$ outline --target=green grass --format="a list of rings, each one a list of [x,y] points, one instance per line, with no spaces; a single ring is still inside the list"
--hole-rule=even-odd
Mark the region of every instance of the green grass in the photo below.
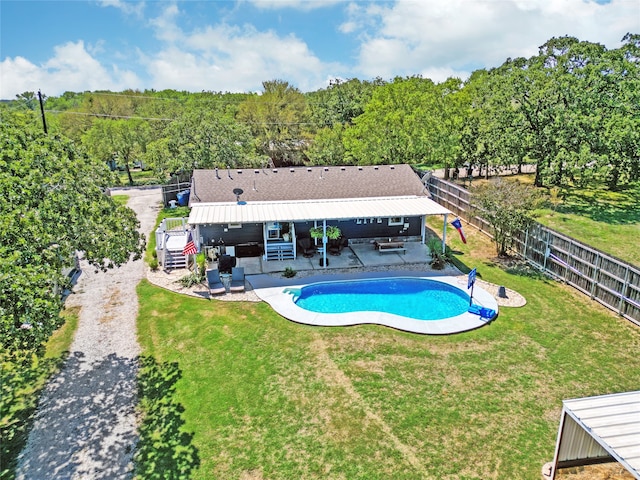
[[[540,223],[635,265],[640,265],[640,249],[638,241],[640,237],[640,183],[623,191],[613,192],[602,189],[590,188],[574,189],[566,191],[562,202],[556,210],[548,209],[542,211],[537,219]]]
[[[127,203],[129,198],[129,195],[123,194],[119,194],[121,195],[112,195],[111,197],[114,202],[119,206],[126,206]]]
[[[1,437],[0,448],[0,479],[9,479],[14,478],[18,455],[26,443],[40,393],[49,378],[59,371],[70,348],[78,323],[78,309],[69,309],[62,312],[65,322],[52,336],[47,343],[44,357],[40,358],[30,355],[21,355],[10,357],[4,354],[0,354],[0,385],[1,389],[0,420]]]
[[[162,184],[162,181],[156,177],[152,170],[145,170],[135,169],[131,168],[131,175],[135,186],[148,185],[157,185]],[[120,185],[125,186],[129,186],[129,179],[127,174],[125,170],[118,170],[117,173],[119,180]]]
[[[138,469],[147,476],[161,465],[167,475],[178,472],[193,478],[347,479],[486,478],[537,479],[542,465],[553,457],[562,399],[637,389],[640,382],[640,330],[566,286],[518,272],[502,270],[485,254],[493,249],[481,235],[468,232],[469,244],[463,245],[450,233],[451,244],[463,265],[477,267],[482,279],[510,287],[527,297],[527,306],[515,309],[502,308],[497,321],[479,330],[451,336],[420,336],[377,326],[334,328],[311,327],[288,322],[263,303],[208,301],[171,293],[142,282],[137,289],[140,296],[139,339],[154,378],[168,378],[149,398],[143,396],[143,405],[165,404],[163,414],[150,413],[140,444],[142,452],[153,444],[163,457],[150,462],[138,461]],[[171,411],[170,422],[163,421]]]
[[[558,204],[555,208],[549,207],[534,212],[536,221],[561,233],[634,265],[640,266],[640,248],[637,243],[640,236],[640,182],[615,192],[596,187],[568,187],[558,191]],[[504,177],[509,180],[533,185],[534,174],[522,174]],[[475,185],[486,181],[482,179],[474,179]],[[550,189],[540,189],[545,195],[549,195]]]

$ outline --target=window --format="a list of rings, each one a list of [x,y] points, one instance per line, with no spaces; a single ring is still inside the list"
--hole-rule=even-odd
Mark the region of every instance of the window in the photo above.
[[[403,226],[404,224],[404,217],[390,217],[388,221],[388,225],[391,226]]]

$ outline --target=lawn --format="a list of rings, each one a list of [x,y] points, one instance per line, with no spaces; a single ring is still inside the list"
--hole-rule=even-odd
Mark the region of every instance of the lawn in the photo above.
[[[640,250],[638,239],[640,235],[640,182],[616,192],[597,187],[565,188],[557,191],[558,204],[554,207],[545,208],[535,212],[535,219],[540,223],[561,233],[634,265],[640,266]],[[524,183],[533,184],[534,177],[531,173],[506,177]],[[541,189],[545,195],[549,195],[548,189]],[[476,179],[474,183],[480,183],[486,180]]]
[[[566,286],[541,278],[527,270],[504,270],[491,259],[493,248],[483,235],[470,231],[465,246],[450,232],[451,247],[460,252],[457,260],[477,269],[483,279],[515,289],[526,297],[528,304],[521,308],[502,308],[496,321],[480,330],[449,336],[421,336],[376,326],[324,328],[294,324],[277,315],[265,303],[209,301],[178,295],[143,282],[137,287],[140,299],[139,338],[147,367],[146,384],[160,385],[142,396],[149,413],[142,429],[141,452],[155,451],[154,461],[137,461],[140,478],[164,471],[171,478],[279,479],[431,479],[538,479],[542,465],[553,457],[562,399],[638,389],[640,382],[640,330]]]
[[[640,235],[640,183],[631,188],[617,192],[613,192],[602,189],[589,188],[570,190],[564,193],[562,202],[555,210],[549,209],[542,211],[537,219],[540,223],[635,265],[640,266],[640,249],[638,239]]]
[[[146,185],[159,185],[163,183],[161,180],[156,177],[152,170],[142,170],[138,168],[131,168],[131,175],[135,186]],[[125,170],[118,170],[117,172],[119,180],[119,184],[122,186],[129,186],[129,179],[127,174]]]

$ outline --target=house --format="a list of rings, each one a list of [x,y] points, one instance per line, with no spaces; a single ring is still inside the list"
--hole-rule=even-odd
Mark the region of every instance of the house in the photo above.
[[[265,260],[280,260],[297,258],[297,238],[309,237],[311,227],[337,226],[350,243],[386,240],[425,242],[425,221],[427,215],[445,215],[445,220],[450,211],[431,200],[420,178],[409,165],[297,167],[292,168],[195,170],[192,175],[189,203],[191,209],[188,222],[196,231],[195,237],[203,250],[224,245],[227,252],[238,257],[262,255]]]

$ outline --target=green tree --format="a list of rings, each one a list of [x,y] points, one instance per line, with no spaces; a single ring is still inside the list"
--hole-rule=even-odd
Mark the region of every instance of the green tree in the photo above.
[[[263,81],[263,93],[249,98],[240,104],[237,118],[248,125],[255,139],[257,151],[261,154],[269,157],[275,166],[281,166],[293,164],[301,164],[303,160],[303,150],[308,136],[304,132],[303,128],[308,115],[305,97],[297,88],[282,80]]]
[[[371,98],[375,88],[386,83],[378,77],[372,81],[361,81],[355,78],[344,81],[339,79],[330,80],[328,88],[306,94],[310,109],[310,123],[317,128],[332,127],[338,124],[344,125],[352,124],[354,119],[364,113],[365,107]]]
[[[418,77],[396,78],[393,82],[376,88],[363,114],[354,119],[354,125],[344,132],[344,144],[348,157],[361,164],[418,163],[436,164],[440,162],[449,166],[458,155],[459,139],[463,110],[458,103],[459,80],[452,79],[440,85],[434,84],[431,80]]]
[[[60,136],[47,136],[34,127],[18,126],[5,119],[0,125],[0,337],[4,352],[30,351],[38,353],[43,343],[62,322],[60,315],[61,305],[60,292],[69,284],[62,272],[77,251],[82,251],[90,264],[102,270],[128,262],[132,254],[139,259],[144,247],[144,237],[137,230],[139,224],[132,210],[115,204],[103,191],[114,179],[104,164],[94,162],[70,141]]]
[[[499,177],[479,185],[474,185],[471,190],[472,195],[471,200],[474,214],[486,220],[493,229],[493,240],[496,246],[498,256],[506,256],[513,243],[514,235],[519,232],[524,230],[533,222],[532,213],[541,200],[536,189],[530,186],[513,181],[504,180]]]
[[[128,177],[129,184],[133,185],[133,179],[131,174],[130,167],[136,156],[142,155],[145,151],[150,128],[147,121],[136,119],[96,119],[92,126],[82,138],[84,144],[90,153],[103,162],[108,162],[113,158],[119,164],[125,167]]]
[[[344,131],[348,128],[339,123],[331,127],[327,127],[323,128],[317,132],[306,152],[310,164],[315,165],[343,165],[348,162],[345,158],[345,150],[343,142]]]
[[[510,156],[519,162],[532,160],[536,165],[535,186],[562,186],[568,183],[584,184],[593,180],[606,181],[610,188],[616,188],[620,182],[626,183],[637,177],[639,144],[637,134],[640,117],[637,107],[639,79],[637,48],[638,35],[627,35],[622,49],[607,51],[603,45],[581,41],[572,37],[553,38],[540,47],[539,55],[529,58],[509,59],[500,67],[490,72],[477,130],[479,145],[494,144],[497,157],[503,162]],[[470,141],[464,150],[474,150]]]
[[[234,167],[232,168],[252,166],[257,162],[251,134],[248,127],[237,122],[218,105],[216,109],[192,109],[186,112],[166,128],[166,138],[159,138],[148,145],[145,159],[148,164],[160,178],[166,178],[172,174],[190,172],[195,168]]]
[[[31,110],[36,110],[38,107],[38,99],[36,94],[32,91],[27,91],[16,95],[16,100],[19,105],[24,109]]]

